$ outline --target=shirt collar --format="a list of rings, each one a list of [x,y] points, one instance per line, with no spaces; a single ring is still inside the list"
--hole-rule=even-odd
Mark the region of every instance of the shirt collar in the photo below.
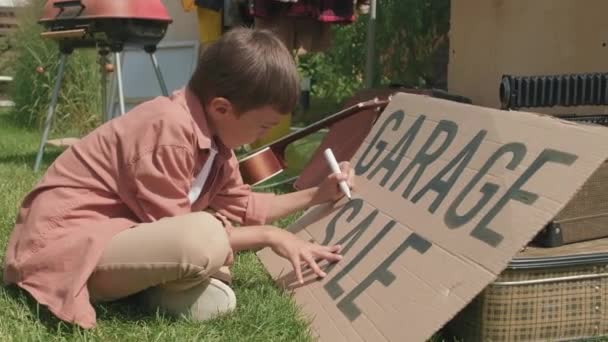
[[[213,148],[217,150],[217,155],[225,159],[229,159],[232,155],[232,150],[227,147],[218,139],[214,139],[212,132],[211,132],[205,112],[197,96],[187,87],[177,91],[173,96],[184,98],[183,102],[188,112],[192,115],[193,119],[196,124],[195,131],[199,149],[211,149]]]

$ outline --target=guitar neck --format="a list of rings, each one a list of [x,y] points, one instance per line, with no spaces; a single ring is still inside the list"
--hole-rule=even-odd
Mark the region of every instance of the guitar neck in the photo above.
[[[289,144],[321,129],[329,126],[339,121],[347,118],[361,111],[371,109],[378,109],[382,110],[389,102],[389,100],[381,100],[375,99],[370,101],[362,102],[347,108],[329,116],[301,129],[295,132],[285,136],[267,145],[260,148],[260,150],[269,147],[272,149],[284,150]]]

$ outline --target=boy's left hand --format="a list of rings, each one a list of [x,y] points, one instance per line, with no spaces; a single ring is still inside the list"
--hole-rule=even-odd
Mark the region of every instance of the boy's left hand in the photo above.
[[[341,181],[345,179],[352,193],[355,185],[355,176],[354,171],[349,162],[345,161],[338,164],[341,171],[340,175],[332,172],[319,186],[316,195],[320,202],[337,201],[346,195],[340,190],[339,183]]]

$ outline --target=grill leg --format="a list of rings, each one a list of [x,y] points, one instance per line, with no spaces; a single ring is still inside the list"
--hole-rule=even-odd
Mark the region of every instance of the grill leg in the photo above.
[[[100,57],[100,61],[101,83],[101,94],[103,122],[109,121],[108,120],[108,113],[107,92],[107,73],[104,69],[104,63],[105,59],[104,57]]]
[[[107,110],[107,120],[110,120],[117,115],[113,114],[116,112],[116,107],[115,98],[117,90],[117,77],[115,71],[110,81],[107,101],[108,105]],[[114,64],[115,66],[117,62],[115,57],[114,55]]]
[[[159,83],[163,96],[169,96],[166,84],[162,75],[160,67],[159,67],[157,59],[153,51],[149,53],[151,60],[154,69]]]
[[[115,103],[116,83],[116,79],[114,75],[110,78],[109,86],[108,84],[109,89],[107,92],[107,99],[106,97],[107,105],[107,111],[104,115],[108,121],[112,119],[114,115],[115,109]]]
[[[34,172],[37,172],[39,170],[42,159],[43,152],[45,147],[55,111],[58,98],[59,92],[64,74],[67,54],[61,52],[60,63],[56,81],[54,87],[52,91],[51,101],[48,109],[46,118],[44,128],[35,162],[34,168]]]
[[[119,52],[115,52],[116,66],[117,77],[118,91],[120,110],[120,115],[124,115],[125,113],[125,108],[124,95],[122,79],[122,68],[121,53]]]
[[[110,63],[108,56],[109,51],[105,50],[100,50],[99,53],[100,66],[101,78],[101,88],[102,104],[102,108],[103,122],[108,122],[111,118],[110,109],[108,99],[108,72],[106,69],[106,65]]]

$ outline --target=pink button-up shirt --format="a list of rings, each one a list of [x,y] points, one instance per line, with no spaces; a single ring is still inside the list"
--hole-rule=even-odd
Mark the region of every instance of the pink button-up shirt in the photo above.
[[[138,106],[122,117],[107,122],[72,146],[56,159],[36,186],[23,202],[6,250],[4,278],[6,283],[14,283],[26,290],[40,303],[47,306],[60,319],[88,328],[95,326],[96,314],[89,300],[87,281],[94,269],[108,241],[115,235],[138,224],[209,208],[214,209],[236,223],[247,224],[264,224],[271,194],[256,194],[242,181],[235,154],[217,141],[217,152],[204,187],[198,199],[191,204],[188,196],[195,178],[207,160],[212,137],[202,107],[194,95],[186,88],[175,93],[170,97],[159,97]]]

